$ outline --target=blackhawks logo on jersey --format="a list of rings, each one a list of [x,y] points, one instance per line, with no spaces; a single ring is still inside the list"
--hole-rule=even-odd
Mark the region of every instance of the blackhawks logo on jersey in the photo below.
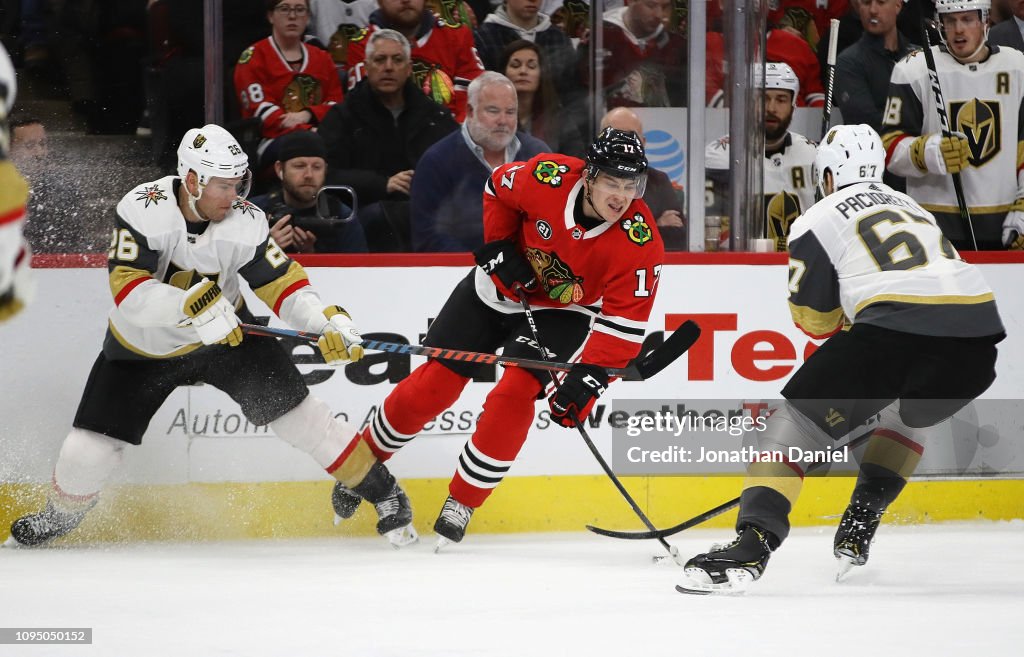
[[[167,196],[157,183],[136,191],[137,196],[135,200],[144,202],[144,208],[148,208],[150,204],[157,205],[159,201],[167,200]]]
[[[252,59],[254,52],[254,47],[250,46],[243,51],[239,58],[237,63],[240,65],[243,65],[247,63]]]
[[[454,94],[454,84],[451,77],[445,72],[430,62],[414,59],[412,63],[413,79],[423,92],[436,103],[445,106],[451,102]]]
[[[562,176],[569,172],[569,166],[550,160],[543,160],[538,163],[533,171],[533,175],[540,183],[549,185],[556,188],[560,186],[563,180]]]
[[[577,303],[584,297],[583,278],[574,275],[569,266],[565,263],[554,253],[549,254],[539,249],[531,247],[526,250],[525,255],[538,277],[549,298],[564,304]]]
[[[330,38],[328,50],[335,64],[343,66],[347,65],[349,44],[354,41],[362,40],[365,36],[365,29],[353,24],[340,24],[335,32]]]
[[[297,112],[312,106],[322,104],[322,87],[320,82],[312,76],[307,74],[301,74],[295,76],[285,89],[282,102],[282,106],[286,112]]]
[[[632,218],[625,218],[621,220],[620,226],[626,233],[630,241],[639,246],[642,246],[653,239],[653,234],[650,225],[646,223],[643,215],[636,212]]]

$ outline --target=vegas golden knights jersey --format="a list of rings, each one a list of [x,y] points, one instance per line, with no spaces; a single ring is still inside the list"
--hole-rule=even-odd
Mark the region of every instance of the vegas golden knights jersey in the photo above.
[[[1013,49],[990,46],[992,53],[982,62],[962,65],[940,46],[932,46],[934,57],[951,130],[965,134],[970,146],[969,164],[961,173],[966,203],[970,210],[979,247],[1000,248],[1002,221],[1014,200],[1024,195],[1018,178],[1024,161],[1024,54]],[[889,92],[881,130],[889,171],[907,178],[907,193],[935,215],[947,236],[958,243],[970,244],[970,239],[961,220],[951,175],[930,174],[911,159],[910,144],[916,136],[941,132],[941,127],[923,51],[915,51],[896,64],[891,76]]]
[[[814,204],[814,188],[811,171],[816,151],[815,143],[796,133],[788,132],[780,151],[766,156],[763,163],[764,193],[765,234],[776,242],[776,251],[784,252],[791,225],[800,215]],[[707,214],[726,214],[724,207],[728,197],[729,139],[727,135],[707,145],[705,155],[707,174],[712,194],[712,206],[708,207]]]
[[[934,216],[909,197],[881,183],[865,182],[847,186],[817,203],[794,224],[789,239],[790,292],[789,303],[793,320],[803,331],[816,338],[826,337],[843,327],[845,318],[897,331],[921,335],[956,337],[981,337],[1004,332],[992,291],[977,268],[963,261],[937,225]]]

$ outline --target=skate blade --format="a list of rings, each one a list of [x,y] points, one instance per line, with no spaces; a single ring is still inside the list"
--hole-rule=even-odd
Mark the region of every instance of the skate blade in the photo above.
[[[434,549],[434,553],[437,554],[444,548],[449,545],[456,543],[443,536],[439,535],[436,543]]]
[[[683,582],[675,587],[678,592],[693,595],[741,595],[745,593],[754,579],[750,572],[741,568],[731,568],[726,570],[727,582],[715,584],[710,582],[706,573],[698,568],[689,568],[684,571],[685,576]]]
[[[412,524],[392,530],[384,535],[392,546],[397,549],[416,543],[419,539],[418,535]]]
[[[835,581],[838,582],[842,581],[845,576],[856,566],[860,565],[852,557],[842,554],[837,556],[838,563]]]
[[[339,525],[343,522],[344,518],[336,513],[335,512],[333,522],[334,526],[338,526]]]
[[[19,549],[25,547],[20,543],[12,536],[9,536],[0,546],[0,547],[7,548]]]

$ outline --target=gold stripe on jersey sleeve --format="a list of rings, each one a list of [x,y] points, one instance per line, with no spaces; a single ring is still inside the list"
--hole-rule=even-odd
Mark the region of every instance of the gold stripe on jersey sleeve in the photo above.
[[[125,287],[140,279],[152,278],[152,274],[145,270],[123,266],[117,266],[109,273],[109,282],[112,294],[115,299],[118,299]]]
[[[309,284],[307,275],[303,267],[298,263],[293,261],[286,272],[281,276],[258,288],[253,291],[264,303],[276,313],[278,312],[282,301],[295,290]]]
[[[995,214],[1006,213],[1013,207],[1009,204],[1003,204],[991,206],[971,205],[969,209],[972,215]],[[953,205],[925,204],[922,202],[921,207],[933,213],[951,213],[958,214],[960,211],[959,206]]]
[[[108,321],[108,325],[112,335],[123,348],[135,354],[152,359],[163,359],[172,358],[184,355],[193,351],[203,346],[202,342],[191,343],[167,354],[152,354],[144,351],[133,345],[123,336],[119,333],[113,323]]]
[[[789,501],[794,506],[801,491],[803,480],[791,466],[785,463],[775,462],[756,462],[749,465],[743,487],[744,491],[758,487],[765,487],[777,491]]]
[[[1024,168],[1024,140],[1018,141],[1017,152],[1017,169],[1019,172],[1023,166]]]
[[[886,133],[882,136],[883,148],[887,152],[896,141],[908,135],[905,132],[898,130]]]
[[[0,161],[0,217],[24,207],[27,201],[29,189],[27,181],[22,177],[14,165],[8,161]]]
[[[855,317],[866,307],[873,304],[883,302],[892,302],[922,305],[973,305],[994,302],[994,295],[989,292],[976,295],[949,295],[925,296],[890,294],[877,295],[869,298],[858,304],[855,309]]]
[[[809,334],[821,337],[829,335],[842,326],[844,319],[844,313],[841,307],[825,313],[806,306],[799,306],[789,301],[790,312],[794,322],[803,330]]]

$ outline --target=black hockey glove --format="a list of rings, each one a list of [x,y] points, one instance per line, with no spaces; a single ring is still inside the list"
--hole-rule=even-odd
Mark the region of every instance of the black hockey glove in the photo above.
[[[583,419],[587,417],[595,401],[606,390],[610,378],[604,368],[595,365],[578,363],[572,369],[555,392],[548,399],[552,419],[564,427],[575,427],[575,418]]]
[[[522,286],[528,292],[537,288],[538,283],[533,269],[519,251],[515,242],[511,240],[499,240],[486,243],[481,247],[474,251],[475,261],[482,271],[496,279],[505,292],[510,291],[514,294],[518,286]]]

